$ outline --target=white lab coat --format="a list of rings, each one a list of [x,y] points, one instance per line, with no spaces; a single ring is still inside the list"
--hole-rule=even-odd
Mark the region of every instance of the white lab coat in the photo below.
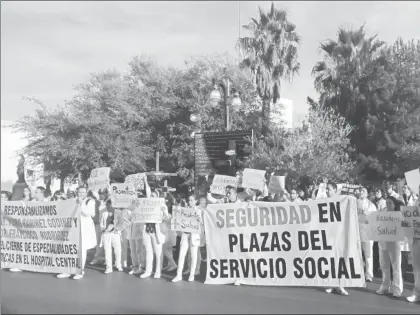
[[[95,200],[88,198],[86,198],[78,203],[78,208],[80,215],[81,228],[82,246],[82,250],[85,251],[96,247],[97,243],[95,227],[93,220],[93,218],[95,215]]]

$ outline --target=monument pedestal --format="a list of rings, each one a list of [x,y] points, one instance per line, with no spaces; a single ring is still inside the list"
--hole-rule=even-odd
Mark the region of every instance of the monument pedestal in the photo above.
[[[13,185],[12,196],[11,200],[13,201],[17,201],[23,199],[24,194],[24,190],[25,188],[29,188],[28,184],[26,182],[20,183],[18,182]]]

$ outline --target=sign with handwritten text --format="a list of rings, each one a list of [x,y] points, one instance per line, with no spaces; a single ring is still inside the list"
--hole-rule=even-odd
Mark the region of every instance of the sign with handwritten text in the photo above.
[[[96,168],[92,170],[89,178],[87,182],[89,190],[96,191],[100,189],[102,189],[109,188],[110,182],[110,167],[104,167],[100,168]]]
[[[404,225],[406,233],[407,238],[420,238],[420,207],[418,206],[404,206],[406,207],[401,207],[401,211],[403,215],[404,219]]]
[[[221,175],[217,174],[214,178],[212,184],[210,188],[212,193],[221,195],[225,195],[226,193],[226,187],[228,186],[232,186],[236,188],[238,185],[239,178],[231,176]]]
[[[400,241],[404,240],[405,232],[404,234],[404,229],[401,223],[402,221],[402,216],[401,212],[379,211],[381,212],[374,212],[369,214],[368,217],[369,225],[368,223],[369,228],[367,231],[367,236],[369,240],[378,241]]]
[[[194,208],[174,207],[174,209],[171,221],[171,230],[176,231],[191,233],[200,233],[201,229],[201,213],[199,208]]]
[[[163,198],[137,198],[134,203],[135,208],[132,213],[132,223],[161,223],[163,218],[163,213],[162,208],[166,208],[165,199]]]
[[[111,185],[110,194],[111,198],[112,206],[118,208],[128,208],[137,197],[137,195],[134,189],[134,184],[130,183],[128,184],[113,184]]]

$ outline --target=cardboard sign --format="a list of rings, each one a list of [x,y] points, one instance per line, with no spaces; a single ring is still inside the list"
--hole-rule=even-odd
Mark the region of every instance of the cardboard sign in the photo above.
[[[212,193],[222,195],[226,195],[226,187],[228,186],[232,186],[236,188],[237,188],[239,180],[239,178],[230,176],[222,175],[215,175],[213,182],[210,188],[211,192]]]
[[[161,223],[163,218],[163,209],[166,209],[165,198],[138,198],[134,201],[135,207],[132,213],[132,223]]]
[[[285,176],[274,176],[274,175],[270,177],[270,180],[268,188],[269,193],[280,193],[285,190]]]
[[[137,197],[137,193],[136,193],[134,188],[134,184],[130,183],[128,184],[113,184],[111,185],[110,194],[111,198],[112,206],[118,208],[128,208],[136,198]]]
[[[145,186],[144,181],[147,180],[146,174],[144,173],[139,173],[135,174],[129,175],[125,178],[125,183],[133,183],[136,190],[144,190]]]
[[[204,220],[207,249],[207,267],[206,284],[228,284],[238,282],[247,285],[278,286],[365,287],[365,282],[357,219],[356,198],[347,196],[338,196],[318,201],[296,202],[255,202],[231,204],[210,204],[204,212]]]
[[[201,210],[198,208],[174,207],[171,220],[171,230],[183,232],[201,234]]]
[[[105,167],[101,168],[96,168],[92,170],[89,178],[87,182],[88,184],[88,189],[93,191],[97,191],[100,189],[104,189],[109,188],[110,182],[110,167]]]
[[[403,226],[401,225],[402,219],[402,212],[379,211],[381,212],[375,212],[368,214],[368,222],[369,220],[367,236],[369,240],[378,241],[403,241],[405,234]]]
[[[249,169],[247,168],[243,170],[242,183],[242,187],[256,189],[262,191],[264,190],[265,180],[265,175],[266,171],[262,170]]]
[[[419,194],[420,176],[420,171],[419,169],[415,169],[411,171],[405,173],[405,176],[407,184],[413,193],[414,192],[415,194]]]
[[[405,233],[408,238],[415,238],[419,239],[420,237],[420,206],[404,206],[400,208],[404,218],[403,225],[404,228],[406,233]]]

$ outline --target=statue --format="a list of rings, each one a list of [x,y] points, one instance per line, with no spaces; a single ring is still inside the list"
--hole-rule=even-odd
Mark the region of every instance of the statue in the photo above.
[[[24,154],[20,154],[20,159],[17,168],[17,172],[18,178],[17,183],[26,183],[25,178],[25,172],[24,174],[25,169],[24,167],[25,159],[23,155]]]
[[[24,189],[29,187],[26,182],[25,179],[25,166],[24,168],[25,159],[23,155],[21,153],[19,162],[17,168],[17,174],[18,178],[17,182],[13,185],[12,196],[11,200],[13,201],[18,200],[22,200],[23,196],[23,193]]]

